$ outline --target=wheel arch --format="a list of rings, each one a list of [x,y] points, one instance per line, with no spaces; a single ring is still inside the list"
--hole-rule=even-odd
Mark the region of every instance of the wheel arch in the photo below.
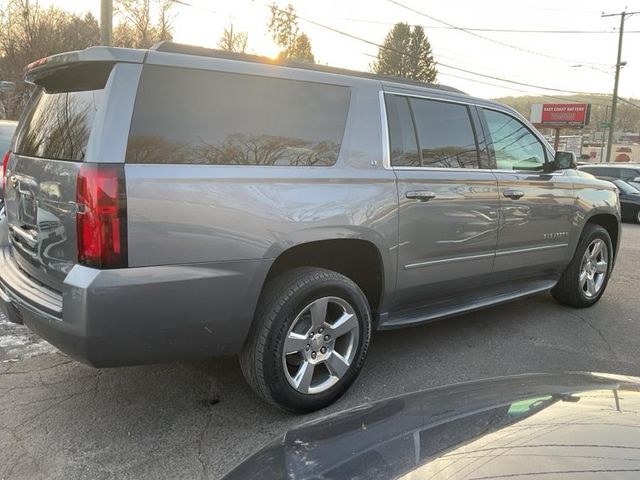
[[[366,296],[374,319],[379,312],[385,296],[386,282],[384,259],[378,246],[369,240],[361,238],[331,238],[301,242],[281,251],[274,260],[268,272],[263,285],[263,290],[269,281],[288,270],[299,267],[310,267],[325,268],[343,274],[355,282]]]
[[[620,220],[617,215],[609,212],[596,212],[588,217],[584,223],[581,232],[581,236],[584,228],[587,224],[598,225],[605,229],[609,233],[614,251],[613,254],[614,262],[617,257],[617,253],[619,249],[620,235]]]

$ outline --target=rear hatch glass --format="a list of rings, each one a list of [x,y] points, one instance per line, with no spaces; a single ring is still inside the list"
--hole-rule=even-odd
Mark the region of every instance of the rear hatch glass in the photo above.
[[[60,290],[65,276],[77,261],[76,213],[76,187],[78,171],[85,157],[95,117],[101,106],[105,86],[112,65],[72,65],[68,67],[58,68],[36,80],[37,84],[18,126],[14,151],[8,165],[6,177],[6,208],[9,225],[9,235],[15,258],[26,273],[47,286]]]

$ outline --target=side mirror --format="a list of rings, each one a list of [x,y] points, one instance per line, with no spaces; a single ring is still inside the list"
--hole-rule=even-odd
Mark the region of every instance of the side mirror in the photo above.
[[[640,176],[638,176],[634,178],[630,181],[636,183],[640,183]]]
[[[555,171],[567,169],[572,169],[577,167],[577,164],[575,155],[573,152],[563,151],[556,151],[555,156],[553,161],[548,162],[546,170],[549,171]]]

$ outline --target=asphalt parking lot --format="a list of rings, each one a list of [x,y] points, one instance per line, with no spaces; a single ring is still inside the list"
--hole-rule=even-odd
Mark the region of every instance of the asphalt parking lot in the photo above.
[[[625,224],[620,256],[607,292],[599,304],[585,311],[558,306],[548,294],[425,326],[376,334],[362,375],[344,398],[326,411],[298,418],[279,412],[259,401],[245,384],[235,357],[211,361],[101,370],[96,370],[71,360],[21,327],[0,320],[0,479],[219,478],[234,465],[295,424],[362,403],[420,389],[461,381],[507,374],[565,369],[640,375],[640,226]]]

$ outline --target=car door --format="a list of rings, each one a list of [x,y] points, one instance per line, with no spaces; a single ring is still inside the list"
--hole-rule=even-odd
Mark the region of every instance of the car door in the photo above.
[[[571,178],[562,171],[551,172],[544,165],[551,160],[551,151],[525,121],[510,112],[483,107],[481,111],[489,153],[493,160],[500,193],[500,215],[498,239],[494,268],[496,278],[511,282],[517,279],[530,278],[554,278],[570,258],[568,247],[576,229],[573,225],[576,208]]]
[[[472,106],[443,99],[420,98],[388,93],[386,99],[389,125],[391,164],[397,177],[399,201],[399,229],[397,289],[393,304],[398,308],[416,307],[444,301],[463,292],[470,292],[487,281],[491,273],[497,238],[499,200],[496,178],[490,170],[480,168],[487,159],[482,138],[477,138],[476,132],[479,128],[476,111]]]

